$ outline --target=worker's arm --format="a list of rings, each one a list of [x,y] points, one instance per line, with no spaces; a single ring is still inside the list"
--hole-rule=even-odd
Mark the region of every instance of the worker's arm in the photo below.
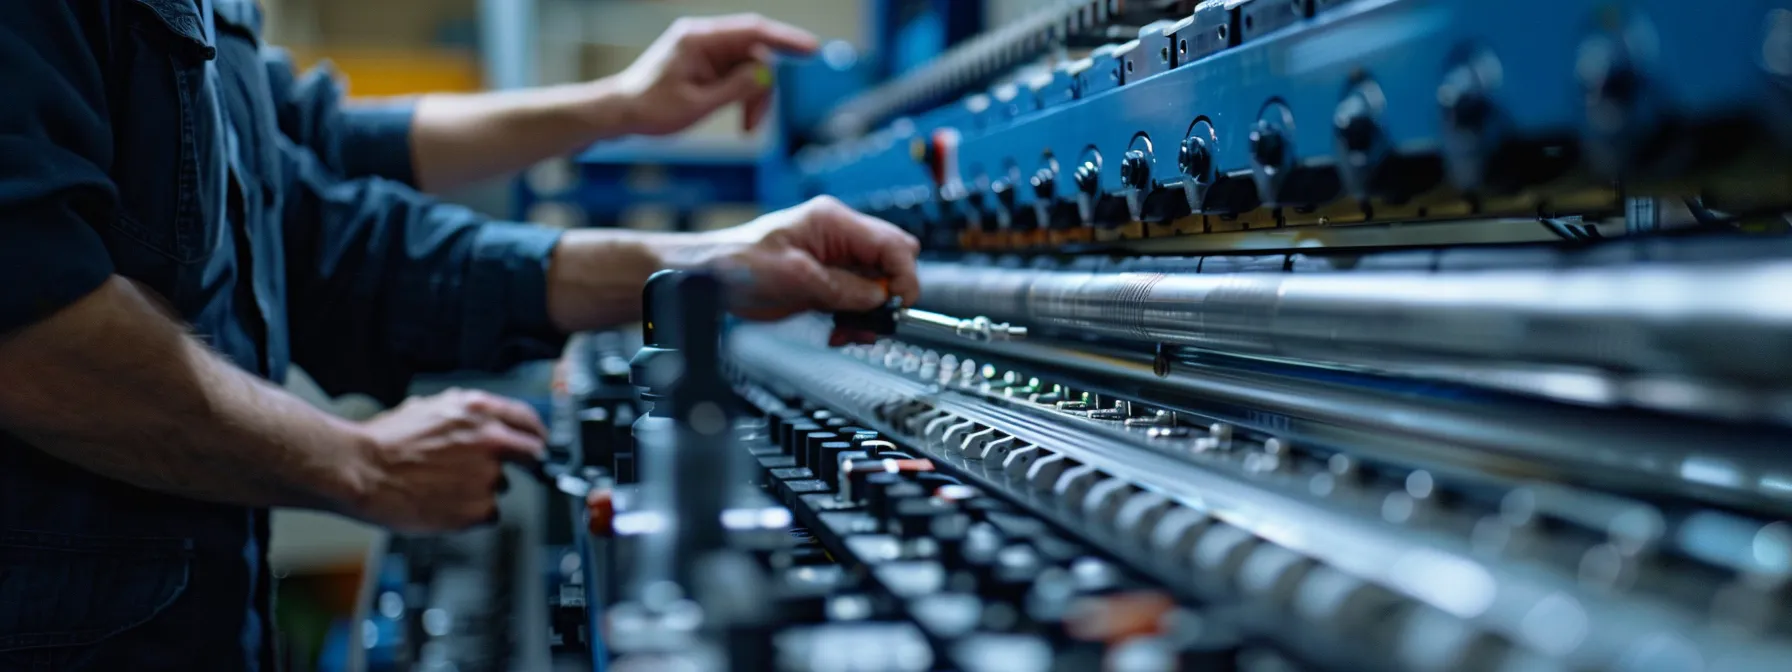
[[[333,175],[308,149],[286,142],[282,148],[291,182],[284,193],[289,306],[293,359],[331,393],[363,392],[391,402],[401,397],[413,373],[462,369],[499,369],[522,360],[556,356],[568,332],[619,325],[638,318],[641,287],[648,276],[663,268],[709,268],[735,271],[739,312],[751,317],[771,318],[805,310],[865,310],[883,302],[883,289],[863,275],[886,276],[893,291],[912,301],[918,293],[914,265],[917,241],[889,223],[853,211],[833,199],[821,198],[732,229],[696,234],[590,230],[566,232],[530,225],[490,221],[463,207],[442,203],[402,185],[373,178],[345,179]]]
[[[294,506],[332,511],[399,528],[421,530],[455,529],[487,520],[495,513],[494,493],[502,459],[540,457],[542,430],[532,411],[513,402],[474,393],[458,393],[419,401],[366,423],[355,423],[324,413],[279,388],[240,370],[200,343],[161,310],[155,296],[115,276],[94,291],[50,316],[0,338],[0,427],[50,455],[99,474],[147,489],[202,500],[254,506]]]
[[[756,128],[769,105],[770,60],[774,52],[808,53],[818,46],[815,38],[802,30],[751,14],[701,19],[681,19],[651,45],[635,63],[621,73],[591,82],[522,90],[466,95],[426,95],[417,102],[411,137],[417,186],[435,191],[517,170],[549,157],[567,154],[599,140],[634,134],[658,135],[681,131],[728,104],[743,103],[745,128]]]
[[[141,488],[206,500],[249,505],[295,505],[325,508],[385,524],[418,529],[458,527],[489,516],[500,456],[538,452],[540,429],[513,406],[490,399],[448,396],[357,425],[333,418],[227,364],[158,306],[158,297],[113,274],[109,253],[98,231],[122,216],[117,190],[107,175],[113,142],[105,111],[101,71],[70,3],[26,3],[0,15],[0,86],[11,98],[0,110],[0,288],[0,429],[55,458]]]
[[[856,212],[831,197],[819,197],[796,207],[770,213],[742,226],[698,234],[662,234],[613,230],[568,231],[553,255],[548,278],[547,306],[552,324],[565,331],[594,329],[639,319],[639,290],[649,274],[662,268],[715,270],[735,288],[730,298],[735,314],[754,319],[777,319],[805,311],[864,311],[882,305],[889,295],[901,296],[910,306],[920,296],[915,261],[919,241],[888,222]]]

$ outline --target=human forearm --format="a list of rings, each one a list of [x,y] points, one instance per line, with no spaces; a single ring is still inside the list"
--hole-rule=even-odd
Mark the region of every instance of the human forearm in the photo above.
[[[546,308],[552,325],[563,332],[599,329],[640,319],[640,289],[651,274],[662,269],[705,269],[725,273],[731,313],[750,319],[779,319],[803,311],[858,311],[878,307],[892,294],[911,304],[920,297],[914,265],[919,242],[891,224],[853,211],[835,199],[822,197],[729,229],[692,234],[659,233],[619,230],[582,230],[565,233],[552,253],[546,277]]]
[[[810,54],[818,45],[815,37],[799,29],[749,13],[708,19],[679,19],[626,70],[595,82],[471,95],[433,95],[422,98],[415,109],[411,134],[415,181],[422,189],[433,191],[523,168],[539,160],[577,150],[593,142],[628,134],[663,135],[684,130],[724,106],[740,103],[744,131],[756,128],[769,109],[773,53]]]
[[[413,163],[417,186],[427,191],[437,191],[519,170],[537,162],[606,139],[630,133],[635,124],[611,78],[591,82],[530,89],[469,94],[438,94],[425,96],[418,100],[411,132]]]
[[[366,443],[357,426],[314,409],[301,400],[234,367],[203,346],[158,309],[148,294],[116,276],[100,289],[46,319],[0,338],[0,425],[52,456],[115,479],[156,491],[205,500],[257,506],[299,506],[347,511],[363,496],[359,472]]]
[[[648,277],[670,265],[680,249],[690,245],[694,235],[614,229],[584,229],[566,232],[553,251],[547,278],[547,306],[550,320],[557,329],[567,333],[600,329],[640,320],[641,291]]]

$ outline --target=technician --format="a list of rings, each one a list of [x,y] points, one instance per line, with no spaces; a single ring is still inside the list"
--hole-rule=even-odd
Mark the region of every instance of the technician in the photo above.
[[[387,527],[422,532],[460,529],[492,518],[501,459],[539,456],[545,431],[529,407],[484,393],[459,391],[408,401],[364,423],[318,412],[276,385],[296,363],[332,393],[363,392],[396,404],[414,373],[499,366],[557,354],[566,333],[627,323],[638,316],[640,286],[658,268],[736,268],[752,281],[738,298],[748,317],[771,318],[811,309],[869,309],[885,299],[884,289],[843,268],[880,270],[900,296],[915,297],[915,240],[888,224],[822,198],[723,232],[686,235],[591,230],[567,232],[489,220],[422,193],[503,173],[606,137],[678,132],[726,105],[743,104],[748,127],[765,117],[772,53],[811,51],[816,39],[798,29],[752,16],[679,21],[618,76],[570,86],[468,96],[425,96],[406,107],[352,108],[327,75],[295,76],[285,57],[261,42],[259,10],[250,0],[29,0],[0,12],[0,670],[273,670],[266,507],[292,506],[334,511]]]

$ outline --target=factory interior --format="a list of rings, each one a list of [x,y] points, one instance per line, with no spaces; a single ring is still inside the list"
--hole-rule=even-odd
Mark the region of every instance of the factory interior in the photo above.
[[[562,357],[502,371],[419,376],[412,394],[476,387],[531,403],[551,430],[545,473],[510,475],[499,523],[445,536],[396,535],[332,514],[279,509],[271,520],[280,659],[289,672],[476,672],[508,670],[1054,671],[1531,670],[1792,671],[1792,0],[262,0],[265,42],[290,49],[301,66],[329,63],[356,99],[509,89],[594,79],[623,69],[677,17],[757,12],[825,39],[816,55],[777,59],[771,121],[746,134],[734,106],[675,136],[616,140],[445,196],[493,217],[557,226],[686,231],[724,228],[823,194],[897,225],[920,240],[919,305],[760,323],[726,317],[714,275],[656,275],[642,301],[658,328],[575,334]],[[349,419],[381,411],[370,397],[328,398],[299,372],[287,387]],[[725,408],[725,432],[700,410]]]

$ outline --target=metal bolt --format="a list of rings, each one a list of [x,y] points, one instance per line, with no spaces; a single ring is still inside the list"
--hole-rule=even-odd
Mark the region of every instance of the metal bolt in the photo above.
[[[1267,167],[1280,167],[1286,159],[1286,141],[1281,132],[1265,120],[1260,120],[1250,133],[1249,139],[1253,156],[1260,165]]]
[[[1373,146],[1377,131],[1376,123],[1372,115],[1372,110],[1367,100],[1359,93],[1353,93],[1341,102],[1334,117],[1334,124],[1345,148],[1352,153],[1367,153]]]
[[[1592,37],[1582,45],[1576,71],[1586,92],[1591,121],[1598,130],[1613,131],[1621,129],[1625,123],[1625,114],[1638,97],[1642,84],[1642,78],[1626,48],[1622,43],[1608,36]]]
[[[1212,156],[1205,140],[1199,137],[1184,138],[1179,151],[1178,160],[1179,166],[1186,175],[1197,178],[1204,178],[1212,171],[1213,165]]]
[[[1473,131],[1482,128],[1491,117],[1492,105],[1481,79],[1472,66],[1465,64],[1452,69],[1446,76],[1438,91],[1438,99],[1443,111],[1446,124],[1460,131]]]
[[[1589,39],[1581,48],[1576,70],[1590,96],[1595,100],[1612,103],[1626,103],[1634,98],[1640,83],[1640,76],[1622,44],[1609,37],[1602,36]]]
[[[1037,199],[1043,201],[1052,199],[1055,193],[1055,172],[1048,168],[1041,168],[1028,180]]]
[[[1209,426],[1209,436],[1215,443],[1215,447],[1220,448],[1229,448],[1232,438],[1233,430],[1231,426],[1223,423],[1215,423]]]
[[[1150,160],[1142,150],[1129,150],[1124,155],[1120,167],[1120,173],[1123,184],[1133,189],[1144,189],[1150,187]]]
[[[1091,194],[1097,191],[1099,186],[1100,167],[1092,160],[1086,160],[1078,166],[1074,173],[1074,181],[1079,190]]]
[[[1015,198],[1012,181],[1008,178],[999,178],[992,181],[990,185],[990,191],[1001,204],[1005,207],[1010,207],[1014,204]]]

